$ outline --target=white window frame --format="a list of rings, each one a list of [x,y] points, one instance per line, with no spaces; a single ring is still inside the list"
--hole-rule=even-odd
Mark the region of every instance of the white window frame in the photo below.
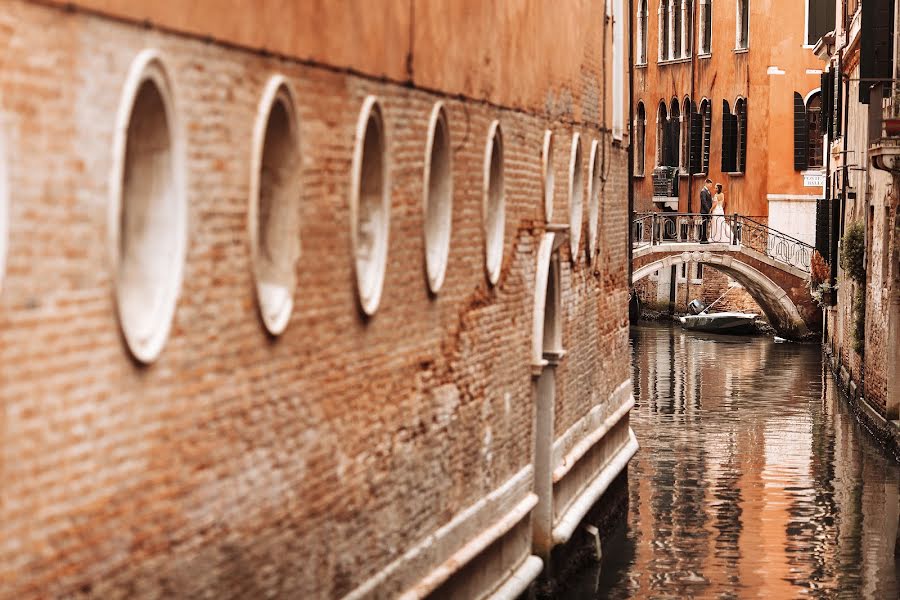
[[[705,18],[701,19],[698,18],[698,22],[700,34],[698,37],[698,44],[697,53],[698,57],[702,57],[706,58],[712,56],[711,35],[711,30],[707,30],[705,26],[706,21]],[[699,0],[700,7],[707,6],[707,11],[712,12],[712,0]],[[708,45],[710,50],[707,52],[703,49]]]
[[[690,58],[694,50],[693,47],[693,43],[691,43],[691,51],[687,50],[689,40],[692,36],[692,27],[693,21],[692,16],[688,10],[688,4],[687,0],[681,0],[682,21],[681,19],[682,29],[680,55],[682,59]]]
[[[647,66],[649,58],[648,55],[649,37],[648,33],[649,23],[649,0],[643,0],[643,11],[640,0],[638,3],[637,14],[638,32],[637,41],[638,45],[637,52],[636,66]]]
[[[734,51],[739,53],[748,51],[750,47],[750,8],[749,6],[750,0],[736,0],[736,13],[735,46]],[[742,29],[743,2],[746,2],[747,20],[748,23],[746,44],[743,46],[740,45]]]
[[[810,0],[805,0],[805,7],[804,30],[802,47],[804,48],[811,49],[815,46],[808,43],[809,33],[810,3]]]

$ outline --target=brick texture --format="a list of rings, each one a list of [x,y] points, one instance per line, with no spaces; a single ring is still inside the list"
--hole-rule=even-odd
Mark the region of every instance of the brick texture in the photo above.
[[[86,15],[16,1],[0,5],[0,40],[5,58],[0,80],[11,193],[9,252],[0,313],[0,598],[93,597],[336,598],[345,594],[531,462],[533,439],[530,354],[536,250],[543,230],[541,148],[545,127],[556,133],[557,215],[567,215],[564,141],[577,129],[586,142],[600,138],[609,168],[602,200],[599,259],[566,260],[562,275],[566,357],[560,372],[557,430],[576,420],[628,377],[626,152],[597,123],[513,111]],[[106,236],[112,126],[131,59],[146,47],[158,47],[168,70],[187,147],[189,242],[182,289],[169,339],[158,362],[146,368],[132,362],[119,334]],[[257,103],[270,74],[284,73],[295,93],[302,149],[301,254],[293,315],[285,333],[275,340],[265,333],[257,313],[246,229],[251,138]],[[358,311],[350,247],[348,177],[358,110],[367,94],[379,95],[387,126],[392,198],[388,266],[380,310],[368,321]],[[454,197],[451,250],[444,288],[430,297],[424,272],[422,174],[428,114],[438,98],[446,102],[453,148]],[[506,231],[500,282],[492,288],[485,277],[481,198],[485,139],[491,119],[502,122],[506,162]]]

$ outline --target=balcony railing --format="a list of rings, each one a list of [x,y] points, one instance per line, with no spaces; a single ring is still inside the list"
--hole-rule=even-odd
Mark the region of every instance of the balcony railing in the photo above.
[[[875,168],[892,172],[900,173],[900,80],[896,79],[876,84],[870,93],[869,114],[869,144],[868,153]]]

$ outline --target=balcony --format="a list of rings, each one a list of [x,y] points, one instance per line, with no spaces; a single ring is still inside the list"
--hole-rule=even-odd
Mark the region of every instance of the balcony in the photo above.
[[[874,86],[871,93],[869,108],[869,155],[875,168],[895,173],[900,175],[900,80],[896,79]]]

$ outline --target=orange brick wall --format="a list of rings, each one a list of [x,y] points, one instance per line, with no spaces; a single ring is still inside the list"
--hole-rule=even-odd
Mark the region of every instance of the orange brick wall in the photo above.
[[[533,444],[530,350],[536,251],[543,228],[541,149],[545,127],[554,129],[556,142],[556,219],[565,221],[568,148],[573,130],[582,134],[587,171],[591,139],[608,146],[609,176],[602,200],[600,258],[596,263],[563,261],[564,359],[560,374],[558,426],[564,428],[628,378],[626,153],[599,123],[564,112],[548,117],[430,93],[410,87],[284,60],[92,15],[21,2],[0,4],[0,43],[5,49],[0,85],[11,192],[8,260],[0,306],[0,598],[75,597],[249,597],[328,598],[342,596],[529,463]],[[115,314],[107,235],[107,193],[114,119],[126,73],[135,54],[147,47],[159,48],[169,72],[187,144],[189,243],[184,279],[171,334],[159,360],[149,368],[135,365],[122,342]],[[285,333],[276,340],[266,335],[257,315],[246,227],[250,142],[259,97],[270,74],[285,74],[296,95],[303,159],[302,250],[293,315]],[[358,311],[349,239],[348,175],[358,114],[366,94],[378,94],[384,109],[392,178],[391,232],[386,279],[379,312],[367,322]],[[446,282],[437,297],[429,296],[424,270],[421,191],[427,116],[438,98],[446,102],[454,153],[454,198],[451,249]],[[491,288],[484,274],[481,194],[485,139],[491,119],[502,122],[506,163],[506,233],[500,283]]]

